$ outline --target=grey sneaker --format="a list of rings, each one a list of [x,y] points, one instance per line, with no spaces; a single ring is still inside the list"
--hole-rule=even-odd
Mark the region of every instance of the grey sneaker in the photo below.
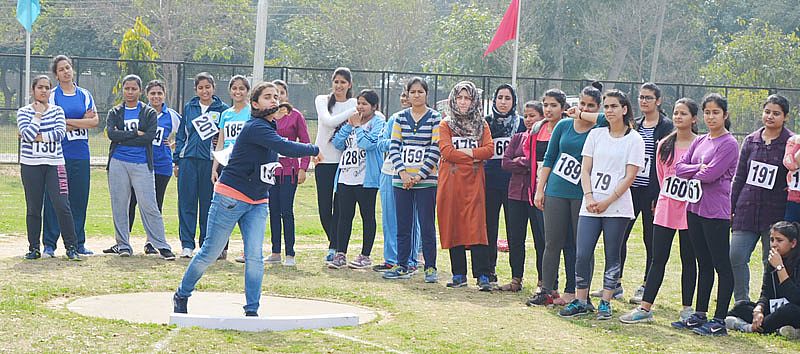
[[[436,269],[432,267],[425,269],[424,273],[425,273],[424,279],[425,283],[437,283],[438,281],[438,274]]]
[[[796,340],[800,339],[800,329],[792,327],[787,325],[782,327],[778,330],[779,335],[786,337],[787,339]]]
[[[679,314],[679,321],[684,321],[690,317],[694,312],[694,309],[691,307],[686,307],[682,309]]]
[[[346,255],[340,252],[335,254],[332,261],[328,264],[328,268],[333,269],[340,269],[347,266],[347,262]]]
[[[732,330],[736,330],[742,332],[748,333],[752,333],[752,326],[748,323],[742,319],[735,316],[727,316],[724,321],[727,329]]]
[[[293,267],[296,266],[295,256],[286,256],[286,257],[283,264],[285,266],[289,266]]]
[[[621,316],[620,316],[619,320],[623,323],[630,324],[642,323],[646,323],[653,322],[654,318],[652,312],[653,311],[647,311],[641,308],[642,307],[637,307],[630,312]]]
[[[279,254],[271,254],[265,258],[264,263],[269,264],[280,264],[281,262],[281,255]]]
[[[644,294],[645,290],[644,286],[639,286],[636,290],[633,296],[629,301],[632,304],[641,304]]]
[[[612,299],[618,299],[622,298],[624,294],[624,290],[621,285],[616,288],[615,288],[613,293],[612,295]],[[597,290],[590,293],[591,298],[592,297],[596,297],[601,298],[603,295],[604,288],[601,288]]]
[[[236,257],[235,260],[235,262],[240,263],[245,263],[244,253],[240,254],[242,255]]]
[[[359,254],[354,260],[349,262],[348,267],[354,269],[364,269],[369,268],[372,266],[372,262],[369,256],[365,256],[361,254]]]
[[[192,258],[193,255],[192,254],[193,250],[190,248],[183,248],[182,251],[181,258]]]

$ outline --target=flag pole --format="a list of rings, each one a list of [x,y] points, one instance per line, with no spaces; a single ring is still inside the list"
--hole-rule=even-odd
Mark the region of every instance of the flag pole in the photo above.
[[[31,27],[30,31],[26,29],[26,46],[25,69],[25,86],[26,88],[31,79],[31,35],[33,19],[32,6],[31,2],[27,0],[28,14],[30,21]],[[25,104],[30,103],[30,90],[25,90]]]
[[[520,0],[518,3],[517,15],[515,33],[515,41],[513,57],[512,68],[512,83],[511,85],[516,91],[517,87],[516,83],[517,79],[517,71],[518,63],[519,45],[520,39],[519,35],[520,29],[521,7],[522,1]]]
[[[253,79],[252,85],[254,86],[263,80],[264,70],[264,60],[266,53],[267,22],[268,16],[268,0],[258,0],[257,23],[254,53],[253,66]]]

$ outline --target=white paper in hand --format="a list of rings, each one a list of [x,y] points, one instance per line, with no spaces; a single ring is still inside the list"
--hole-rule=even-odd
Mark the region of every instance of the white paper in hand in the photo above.
[[[233,145],[230,145],[230,146],[222,150],[212,152],[213,154],[214,159],[220,164],[226,167],[228,163],[233,149]]]

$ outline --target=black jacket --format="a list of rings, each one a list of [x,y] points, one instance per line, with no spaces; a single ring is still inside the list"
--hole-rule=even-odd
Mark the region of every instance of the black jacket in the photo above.
[[[660,141],[668,135],[674,130],[673,122],[663,114],[659,114],[659,120],[654,130],[654,139],[656,150]],[[646,188],[648,196],[654,200],[657,198],[660,191],[660,187],[658,179],[655,160],[650,161],[649,184]],[[642,116],[635,119],[635,128],[637,132],[644,122],[645,116]],[[652,158],[654,157],[646,156],[646,158]],[[654,159],[658,158],[656,155]]]
[[[139,121],[138,130],[144,132],[140,137],[137,132],[125,130],[124,119],[125,109],[123,104],[118,105],[109,110],[106,123],[106,133],[111,142],[109,149],[107,167],[115,150],[118,145],[145,147],[147,156],[147,162],[149,170],[153,171],[153,161],[152,142],[157,131],[157,126],[158,120],[156,111],[148,105],[140,103],[141,107],[138,117]]]
[[[774,268],[769,264],[765,267],[762,285],[761,296],[757,303],[761,305],[765,314],[770,312],[769,300],[774,299],[785,298],[791,303],[800,306],[800,259],[790,263],[784,263],[789,274],[789,278],[781,284],[779,280]]]

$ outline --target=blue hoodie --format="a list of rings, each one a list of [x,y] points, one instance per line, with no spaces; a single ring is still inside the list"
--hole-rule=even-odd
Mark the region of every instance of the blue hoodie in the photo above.
[[[262,118],[251,118],[244,125],[234,145],[228,165],[224,167],[219,182],[240,192],[254,200],[261,200],[269,197],[269,190],[273,185],[264,180],[264,171],[270,163],[277,163],[279,154],[288,157],[298,157],[319,155],[319,148],[315,145],[292,142],[278,135],[276,129],[276,123]]]
[[[184,106],[184,113],[181,119],[181,125],[176,134],[176,148],[173,154],[173,161],[176,165],[179,159],[188,157],[207,160],[211,160],[212,142],[216,137],[210,138],[202,140],[191,121],[202,115],[199,97],[195,96]],[[210,113],[213,119],[215,128],[219,122],[219,118],[223,112],[230,107],[215,95],[213,95],[211,104],[205,113]]]
[[[349,124],[343,125],[335,135],[332,142],[335,148],[342,151],[346,150],[346,142],[351,133],[355,130],[357,147],[366,151],[366,164],[363,188],[379,188],[380,182],[381,168],[383,164],[384,154],[379,147],[379,140],[381,140],[385,124],[385,118],[381,113],[376,111],[371,120],[366,124],[368,130],[361,127],[354,128]],[[334,191],[338,185],[339,170],[338,168],[334,184]]]

